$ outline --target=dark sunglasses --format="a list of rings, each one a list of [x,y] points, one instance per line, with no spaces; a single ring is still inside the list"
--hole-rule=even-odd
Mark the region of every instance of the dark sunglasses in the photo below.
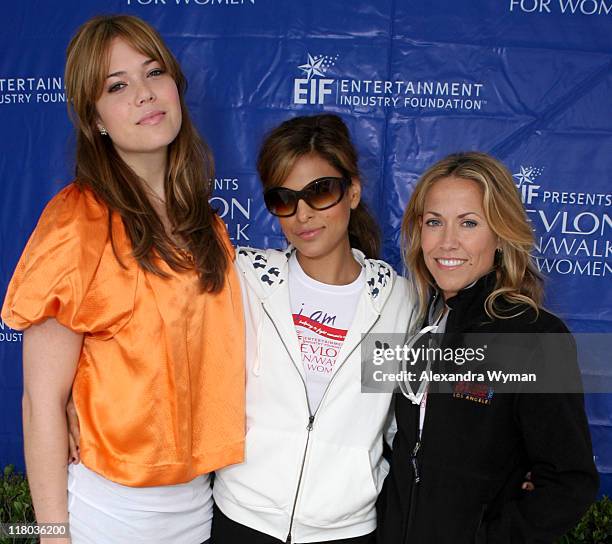
[[[299,200],[304,200],[312,209],[321,211],[332,207],[341,201],[347,188],[351,183],[350,179],[338,177],[322,177],[312,181],[301,190],[297,191],[282,187],[276,187],[266,190],[264,194],[264,199],[267,209],[274,215],[280,217],[289,217],[296,213]]]

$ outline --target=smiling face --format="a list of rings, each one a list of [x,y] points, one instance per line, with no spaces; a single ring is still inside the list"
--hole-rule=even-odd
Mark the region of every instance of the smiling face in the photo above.
[[[108,77],[105,79],[102,93],[96,103],[98,129],[105,128],[120,156],[129,164],[131,157],[145,153],[156,153],[165,152],[168,146],[176,137],[180,129],[182,120],[179,95],[175,81],[162,67],[160,63],[140,53],[121,38],[115,38],[110,45]]]
[[[350,247],[348,233],[348,226],[351,210],[357,207],[360,197],[360,186],[358,180],[353,180],[339,203],[328,209],[319,211],[313,209],[301,199],[298,203],[296,214],[289,217],[279,218],[280,225],[288,241],[295,246],[300,255],[310,259],[333,258],[344,259],[350,252]],[[296,161],[282,187],[294,190],[301,190],[312,181],[319,178],[328,176],[335,177],[343,177],[340,173],[325,160],[316,154],[310,154],[301,157]]]
[[[461,290],[489,272],[493,267],[495,251],[498,246],[498,239],[486,220],[483,205],[483,192],[477,182],[460,178],[446,177],[435,182],[426,194],[423,215],[421,219],[421,247],[426,266],[444,295],[445,300],[455,295]]]

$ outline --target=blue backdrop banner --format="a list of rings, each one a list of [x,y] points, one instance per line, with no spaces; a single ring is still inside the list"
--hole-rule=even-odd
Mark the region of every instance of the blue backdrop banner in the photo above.
[[[4,26],[0,38],[0,128],[2,196],[0,203],[0,297],[4,294],[15,265],[45,203],[72,178],[74,137],[67,115],[63,76],[65,49],[76,28],[88,18],[101,13],[130,13],[144,18],[160,31],[181,63],[189,81],[188,104],[195,122],[213,149],[217,166],[214,200],[235,244],[278,247],[285,244],[277,223],[264,208],[255,167],[256,154],[265,132],[290,116],[325,111],[337,113],[348,123],[359,151],[366,200],[383,226],[385,258],[400,270],[399,227],[403,209],[420,174],[435,161],[456,150],[482,150],[497,156],[510,168],[535,230],[537,264],[547,278],[547,307],[562,317],[574,332],[612,332],[612,220],[609,213],[612,205],[612,0],[472,0],[464,3],[451,0],[144,0],[64,0],[60,3],[8,0],[0,8]],[[21,334],[0,321],[0,465],[12,463],[23,469],[20,405],[22,391]],[[588,395],[586,400],[597,464],[602,477],[602,492],[612,494],[612,395]]]

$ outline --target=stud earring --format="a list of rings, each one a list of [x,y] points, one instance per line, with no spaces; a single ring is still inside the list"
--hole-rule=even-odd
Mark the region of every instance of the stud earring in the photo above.
[[[100,125],[99,130],[100,134],[103,136],[108,136],[108,133],[105,127],[101,126]]]

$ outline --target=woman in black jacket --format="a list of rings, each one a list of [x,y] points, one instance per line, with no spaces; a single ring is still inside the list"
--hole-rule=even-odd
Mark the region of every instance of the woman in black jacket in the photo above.
[[[540,389],[509,390],[492,381],[483,383],[458,380],[426,383],[425,394],[417,399],[397,394],[395,410],[398,428],[393,444],[391,469],[379,499],[378,544],[431,544],[552,542],[573,527],[597,495],[598,481],[582,396],[576,389],[555,389],[563,384],[540,384]],[[508,169],[491,157],[480,153],[450,155],[430,168],[418,182],[404,216],[402,229],[406,262],[420,297],[423,325],[436,325],[441,335],[441,349],[465,348],[470,333],[485,334],[489,340],[488,354],[505,354],[506,362],[524,370],[539,370],[544,361],[562,353],[564,371],[579,382],[574,345],[562,321],[541,308],[542,284],[530,255],[534,236]],[[430,370],[448,374],[468,371],[457,360],[433,365]],[[564,343],[541,341],[549,335],[538,333],[557,333]],[[527,472],[531,473],[533,490],[522,484]],[[492,368],[490,357],[480,369]],[[559,347],[554,355],[544,345]]]

